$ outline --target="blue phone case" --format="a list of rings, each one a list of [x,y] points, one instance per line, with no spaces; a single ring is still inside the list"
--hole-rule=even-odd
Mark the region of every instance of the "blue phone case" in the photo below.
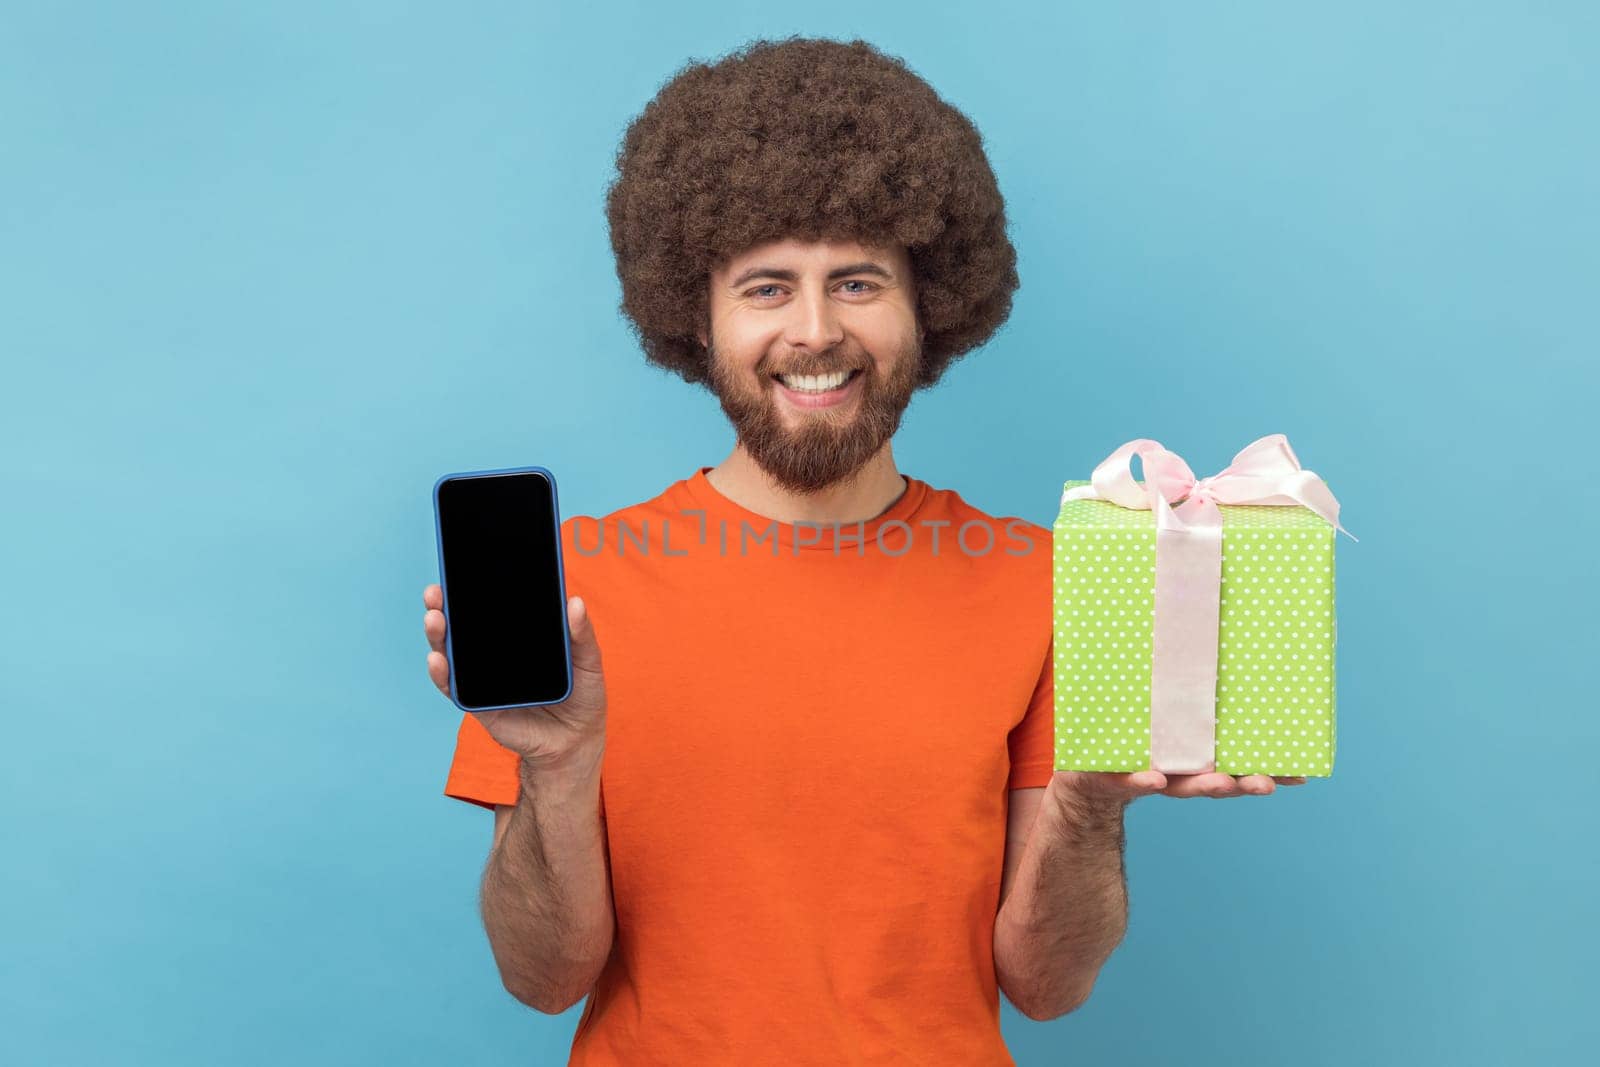
[[[526,466],[498,469],[450,473],[440,476],[434,484],[432,492],[435,518],[436,545],[446,627],[445,652],[449,666],[449,687],[451,700],[461,710],[471,713],[515,707],[543,706],[562,702],[571,695],[574,673],[572,664],[570,628],[568,624],[566,610],[567,598],[565,588],[560,528],[561,522],[555,477],[548,469],[538,466]],[[562,630],[568,682],[567,690],[559,698],[527,704],[469,707],[461,703],[456,690],[456,675],[451,638],[449,591],[445,579],[439,495],[440,487],[448,480],[513,473],[538,473],[547,479],[551,489],[553,534],[562,607]]]

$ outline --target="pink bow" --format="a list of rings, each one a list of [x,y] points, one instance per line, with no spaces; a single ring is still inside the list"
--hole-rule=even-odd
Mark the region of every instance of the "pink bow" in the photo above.
[[[1103,499],[1127,508],[1156,510],[1157,528],[1221,527],[1221,516],[1215,504],[1304,505],[1329,521],[1337,529],[1355,539],[1338,521],[1339,503],[1318,475],[1302,467],[1283,433],[1261,437],[1237,453],[1228,467],[1211,476],[1196,479],[1189,465],[1178,455],[1151,439],[1135,439],[1120,446],[1093,470],[1090,484],[1065,490],[1061,502],[1073,499]],[[1145,483],[1142,489],[1131,473],[1131,458],[1137,454],[1144,464]]]
[[[1215,712],[1223,524],[1218,504],[1304,505],[1355,540],[1338,522],[1339,503],[1316,473],[1302,469],[1284,434],[1261,437],[1239,452],[1225,470],[1198,480],[1182,458],[1149,438],[1132,440],[1119,447],[1093,470],[1090,484],[1065,489],[1060,500],[1103,499],[1126,508],[1155,510],[1156,552],[1152,633],[1150,767],[1168,773],[1203,773],[1215,770]],[[1140,456],[1146,477],[1142,489],[1132,476],[1131,459]]]

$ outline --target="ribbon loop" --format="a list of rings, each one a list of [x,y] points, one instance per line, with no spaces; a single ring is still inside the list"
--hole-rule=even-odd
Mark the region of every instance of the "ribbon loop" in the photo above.
[[[1076,499],[1103,499],[1126,508],[1156,510],[1158,527],[1162,527],[1163,510],[1157,500],[1175,506],[1194,498],[1217,504],[1244,505],[1305,506],[1357,541],[1339,522],[1339,503],[1319,476],[1303,468],[1284,434],[1271,434],[1255,440],[1237,453],[1227,468],[1198,481],[1185,460],[1152,439],[1135,439],[1120,446],[1093,469],[1089,485],[1065,489],[1060,502]],[[1144,464],[1145,481],[1142,486],[1132,477],[1131,460],[1137,454]],[[1204,509],[1193,509],[1187,516],[1179,508],[1178,517],[1186,523]]]

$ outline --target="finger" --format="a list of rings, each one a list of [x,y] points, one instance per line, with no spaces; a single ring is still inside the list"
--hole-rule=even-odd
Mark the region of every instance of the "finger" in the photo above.
[[[431,679],[439,690],[448,697],[449,667],[448,660],[442,652],[436,651],[430,651],[428,658],[428,672]]]
[[[425,608],[442,610],[443,604],[442,587],[437,583],[426,585],[423,592]]]
[[[1262,774],[1252,774],[1239,777],[1238,784],[1240,792],[1247,795],[1270,795],[1275,789],[1274,779],[1270,776]]]
[[[1244,791],[1241,785],[1241,780],[1231,775],[1220,775],[1223,780],[1215,783],[1208,784],[1206,795],[1215,798],[1222,798],[1242,795]]]
[[[568,601],[568,618],[572,644],[572,656],[574,669],[599,673],[601,669],[601,653],[585,603],[580,596],[571,596]]]
[[[1165,776],[1159,772],[1143,771],[1127,773],[1107,772],[1080,772],[1075,774],[1072,784],[1078,792],[1098,798],[1127,800],[1160,789],[1165,783]]]
[[[435,609],[429,609],[424,616],[424,630],[431,649],[443,653],[446,621],[442,611]]]
[[[1237,782],[1231,775],[1212,772],[1190,775],[1173,776],[1168,788],[1162,791],[1167,795],[1181,798],[1200,797],[1220,797],[1236,795],[1239,789]]]
[[[1202,786],[1196,780],[1203,776],[1190,774],[1191,775],[1168,775],[1168,784],[1162,791],[1163,795],[1181,799],[1204,795]]]
[[[1278,784],[1288,786],[1305,784],[1307,780],[1305,776],[1274,776],[1273,781]]]
[[[1098,796],[1128,802],[1159,791],[1166,785],[1166,775],[1149,770],[1138,772],[1093,774],[1091,792]]]
[[[1137,790],[1139,796],[1162,791],[1168,784],[1168,778],[1164,773],[1152,770],[1129,773],[1127,783],[1130,788]]]

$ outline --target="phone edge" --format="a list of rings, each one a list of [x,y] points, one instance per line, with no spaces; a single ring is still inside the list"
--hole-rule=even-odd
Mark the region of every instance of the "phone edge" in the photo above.
[[[523,707],[541,707],[562,703],[570,697],[575,685],[570,628],[567,615],[567,598],[561,527],[561,517],[557,482],[552,472],[543,466],[526,466],[452,472],[441,475],[434,482],[431,493],[435,522],[437,568],[442,599],[442,610],[446,618],[445,652],[449,675],[449,700],[462,711],[469,714]],[[540,702],[480,707],[468,707],[462,703],[457,692],[450,628],[448,624],[448,594],[443,556],[442,533],[442,518],[438,493],[445,482],[452,479],[535,472],[545,478],[550,486],[552,501],[551,513],[562,617],[562,630],[567,686],[560,698]]]

